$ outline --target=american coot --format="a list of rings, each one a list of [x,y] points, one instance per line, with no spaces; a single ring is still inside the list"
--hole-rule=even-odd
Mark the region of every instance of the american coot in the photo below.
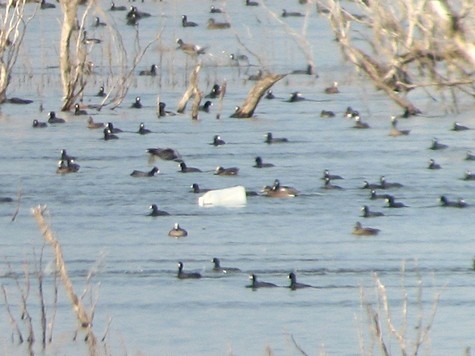
[[[269,144],[276,143],[283,143],[288,142],[288,139],[286,138],[281,137],[277,138],[274,138],[272,133],[270,132],[269,131],[266,135],[265,143]]]
[[[469,170],[467,170],[464,174],[463,180],[469,181],[470,179],[470,181],[475,180],[475,174],[473,173]]]
[[[432,145],[430,147],[431,150],[439,150],[448,148],[449,147],[445,144],[440,143],[437,138],[433,138],[432,143]]]
[[[80,166],[73,161],[75,160],[69,159],[65,160],[60,160],[58,163],[58,167],[56,171],[59,174],[63,174],[79,172]]]
[[[254,290],[258,289],[259,288],[271,288],[276,287],[278,286],[274,284],[269,282],[265,282],[259,281],[258,282],[257,277],[255,274],[251,274],[249,277],[250,281],[251,279],[251,284],[246,286],[247,288],[251,288]]]
[[[392,116],[391,119],[391,128],[389,134],[389,135],[394,137],[401,136],[409,135],[410,131],[411,130],[402,130],[398,129],[397,124],[398,122],[396,116]]]
[[[36,119],[34,121],[33,119],[32,127],[35,128],[44,128],[48,126],[46,122],[41,122]]]
[[[207,100],[204,104],[199,107],[199,110],[203,112],[209,113],[210,111],[210,109],[213,104],[211,101]]]
[[[182,15],[182,27],[197,27],[198,25],[197,23],[192,21],[188,21],[188,19],[186,15]]]
[[[223,10],[219,8],[214,7],[216,6],[211,6],[210,9],[210,13],[224,13],[224,10]]]
[[[179,167],[180,167],[180,171],[178,172],[185,173],[194,173],[203,172],[199,169],[194,167],[188,167],[185,162],[180,162]]]
[[[113,134],[109,128],[105,128],[103,131],[104,136],[104,140],[106,141],[111,140],[115,140],[119,138],[117,135]]]
[[[212,189],[204,189],[200,188],[200,187],[197,183],[193,183],[191,187],[193,193],[205,193],[211,190]]]
[[[292,103],[297,102],[303,101],[306,100],[302,95],[300,92],[295,92],[291,93],[290,97],[287,101]]]
[[[65,123],[65,120],[61,118],[56,117],[56,113],[54,111],[50,111],[48,114],[48,123],[52,124]]]
[[[264,163],[261,157],[259,156],[258,155],[255,159],[255,165],[252,167],[259,168],[267,168],[274,167],[274,164],[270,163]]]
[[[156,76],[157,74],[157,69],[158,69],[157,65],[153,64],[152,63],[150,70],[142,70],[139,72],[139,76]]]
[[[335,185],[332,183],[330,178],[325,178],[325,180],[324,184],[323,189],[330,190],[343,190],[343,188],[341,186]]]
[[[175,223],[173,228],[169,231],[168,236],[176,238],[186,237],[188,234],[186,230],[180,227],[178,223]]]
[[[248,6],[258,6],[259,4],[257,2],[250,0],[245,0],[245,5]]]
[[[427,168],[433,170],[441,169],[441,168],[440,164],[436,163],[434,159],[430,159],[429,162],[429,164]]]
[[[352,232],[352,234],[360,236],[370,236],[377,235],[380,231],[379,229],[375,228],[367,227],[363,227],[360,222],[356,222],[356,223]]]
[[[299,12],[291,11],[287,11],[284,9],[283,8],[282,15],[280,16],[285,17],[303,17],[304,15],[303,13]]]
[[[178,269],[177,278],[180,279],[197,279],[201,278],[201,274],[197,272],[184,272],[183,269],[183,264],[180,260],[180,262],[178,262]]]
[[[377,194],[375,190],[373,189],[372,188],[370,195],[370,199],[372,200],[381,199],[385,199],[389,197],[389,194]]]
[[[240,270],[239,268],[231,267],[222,267],[220,264],[220,259],[215,257],[214,257],[211,262],[213,263],[213,271],[217,272],[226,273],[236,272],[240,272]]]
[[[402,208],[407,207],[404,203],[400,202],[396,202],[393,196],[388,196],[385,201],[386,201],[387,205],[387,207],[392,208]]]
[[[467,207],[467,204],[464,199],[461,198],[456,201],[451,201],[445,196],[441,196],[439,199],[441,206],[446,207],[450,207],[463,208]]]
[[[362,212],[362,216],[365,218],[375,217],[384,216],[384,213],[375,211],[371,211],[369,207],[365,205],[361,208]]]
[[[144,123],[140,123],[139,127],[139,131],[138,129],[137,133],[143,135],[151,133],[151,130],[145,128]]]
[[[84,115],[88,115],[88,112],[80,107],[79,103],[76,103],[75,106],[74,115],[77,116]]]
[[[213,142],[210,144],[216,146],[224,145],[225,143],[225,142],[219,135],[215,135],[213,138]]]
[[[131,108],[134,108],[139,109],[143,107],[143,106],[141,102],[141,98],[137,96],[135,99],[134,103],[132,103]]]
[[[380,181],[382,189],[400,188],[404,186],[400,183],[394,182],[387,182],[385,178],[385,176],[381,176],[380,179]]]
[[[313,288],[313,286],[306,284],[297,282],[297,280],[296,276],[294,272],[290,272],[288,276],[288,278],[290,281],[289,289],[294,290],[306,288]]]
[[[205,98],[216,98],[220,96],[221,92],[221,88],[218,84],[214,84],[209,94],[206,95]]]
[[[130,175],[133,177],[152,177],[157,173],[159,173],[159,169],[157,167],[153,167],[150,171],[146,172],[137,170],[133,170],[133,171]]]
[[[331,180],[336,180],[345,179],[342,176],[338,175],[330,174],[329,170],[327,169],[325,169],[322,178],[324,180],[328,179],[327,178]]]
[[[152,211],[147,215],[150,216],[167,216],[171,215],[167,212],[162,210],[159,210],[157,205],[155,204],[153,204],[148,208]]]
[[[366,129],[370,128],[370,125],[368,123],[361,121],[361,119],[359,115],[355,115],[357,116],[354,116],[355,122],[353,128],[360,129]]]
[[[108,122],[107,127],[110,131],[110,132],[116,134],[114,133],[119,133],[123,132],[123,130],[119,128],[114,127],[113,123],[112,122]]]

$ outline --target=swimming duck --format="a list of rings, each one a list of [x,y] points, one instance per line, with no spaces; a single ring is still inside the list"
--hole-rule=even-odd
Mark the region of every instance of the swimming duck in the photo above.
[[[375,190],[373,189],[372,188],[370,195],[370,199],[373,200],[380,199],[384,199],[388,198],[389,194],[377,194]]]
[[[180,49],[187,54],[191,56],[195,56],[206,53],[206,48],[201,47],[197,45],[189,43],[185,43],[182,39],[178,38],[176,41],[179,46],[178,49]]]
[[[440,164],[436,163],[434,159],[430,159],[429,162],[429,164],[427,168],[433,170],[441,169],[441,168]]]
[[[127,9],[127,7],[125,6],[116,6],[114,2],[111,2],[111,7],[108,9],[111,11],[126,11]]]
[[[466,126],[459,124],[461,123],[455,122],[454,122],[453,126],[452,131],[463,131],[470,130],[470,128]]]
[[[288,102],[294,103],[292,102],[298,102],[306,100],[305,97],[303,97],[301,93],[297,91],[298,92],[295,92],[291,93],[289,100],[288,98]]]
[[[112,133],[110,129],[106,127],[103,131],[104,136],[104,140],[115,140],[119,138],[118,136]]]
[[[354,117],[355,123],[353,127],[353,128],[360,129],[366,129],[370,128],[370,125],[368,123],[361,121],[361,119],[359,115],[356,115],[352,117]]]
[[[447,197],[443,195],[439,199],[442,207],[449,207],[464,208],[468,205],[467,204],[464,200],[465,199],[460,199],[454,202],[453,201],[449,201]]]
[[[96,16],[94,21],[94,25],[92,26],[97,27],[103,27],[107,26],[107,24],[101,21],[99,17],[97,16]]]
[[[54,111],[50,111],[48,114],[48,123],[53,124],[65,123],[65,120],[61,118],[56,117],[56,113]]]
[[[216,175],[225,176],[234,176],[238,174],[239,170],[239,168],[235,167],[225,168],[221,166],[218,166],[216,169],[214,174]]]
[[[222,267],[220,264],[220,259],[215,257],[214,257],[211,262],[213,263],[213,271],[218,272],[226,273],[235,272],[240,272],[240,270],[239,268],[231,267]]]
[[[270,89],[268,90],[267,91],[265,97],[266,99],[270,100],[275,99],[275,95],[274,95],[272,90]]]
[[[300,12],[290,11],[286,11],[284,8],[281,16],[285,18],[286,17],[302,17],[305,15]]]
[[[178,223],[175,223],[173,228],[169,231],[168,236],[176,238],[186,237],[188,234],[186,230],[180,227]]]
[[[199,279],[201,278],[201,274],[197,272],[184,272],[183,269],[183,264],[182,262],[178,262],[178,273],[177,275],[178,279]]]
[[[81,109],[79,103],[76,103],[75,106],[74,115],[77,116],[84,115],[88,115],[87,111],[83,109]]]
[[[251,281],[251,284],[246,286],[246,288],[251,288],[254,290],[258,289],[259,288],[271,288],[276,287],[278,286],[274,284],[269,282],[262,282],[257,280],[257,276],[254,274],[249,275],[249,277]]]
[[[85,44],[98,44],[102,42],[102,40],[95,38],[87,37],[87,31],[85,30],[83,30],[83,37],[82,42]]]
[[[345,179],[342,176],[338,175],[330,174],[330,173],[328,169],[325,169],[323,175],[322,180],[326,180],[327,178],[331,180],[336,180]]]
[[[214,7],[216,6],[211,6],[210,9],[210,13],[224,13],[224,10],[223,10],[219,8]]]
[[[335,113],[333,111],[323,110],[320,113],[320,117],[325,118],[331,118],[335,117]]]
[[[331,183],[331,179],[327,177],[326,179],[325,177],[325,182],[323,188],[323,189],[330,190],[343,190],[343,188],[341,186],[335,185]]]
[[[32,127],[35,128],[44,128],[48,126],[46,122],[41,122],[36,119],[34,121],[33,119]]]
[[[156,76],[157,74],[157,69],[158,69],[157,65],[153,64],[152,63],[150,70],[142,70],[139,72],[139,76]]]
[[[314,288],[310,285],[306,284],[297,282],[297,280],[296,276],[294,272],[290,272],[288,276],[288,278],[290,281],[289,289],[294,290],[306,288]]]
[[[359,117],[359,115],[358,111],[354,110],[353,110],[351,106],[348,106],[344,114],[344,117],[349,118],[353,118],[358,115]]]
[[[396,116],[391,116],[391,130],[390,128],[389,136],[391,136],[395,137],[400,136],[409,135],[410,131],[411,130],[401,130],[397,128],[397,124],[398,122]]]
[[[104,86],[101,86],[99,90],[96,95],[98,97],[105,97],[107,94],[106,95]]]
[[[213,104],[211,101],[207,100],[204,104],[199,107],[199,110],[203,112],[209,113],[210,111],[210,109]]]
[[[210,144],[216,146],[224,145],[225,143],[225,142],[219,135],[215,135],[213,138],[213,142]]]
[[[245,65],[249,65],[249,59],[247,55],[241,54],[237,54],[231,53],[229,56],[231,64],[231,66],[240,66],[241,64]]]
[[[112,122],[108,122],[107,124],[107,128],[111,131],[109,132],[116,134],[114,133],[119,133],[123,132],[123,130],[119,128],[114,127],[114,124]]]
[[[90,129],[95,129],[104,128],[106,125],[102,122],[94,122],[93,118],[90,115],[87,121],[87,127]]]
[[[365,205],[361,208],[362,212],[362,217],[367,218],[384,216],[384,213],[375,211],[371,211],[369,207]]]
[[[151,177],[155,176],[156,173],[159,173],[159,169],[157,167],[153,167],[152,170],[151,170],[147,172],[137,170],[133,170],[133,171],[130,175],[130,176],[135,177]]]
[[[432,145],[430,147],[431,150],[439,150],[448,148],[448,145],[440,143],[439,143],[437,138],[433,138],[432,143]]]
[[[171,116],[175,116],[176,114],[175,112],[169,111],[165,109],[166,107],[166,103],[163,102],[159,102],[159,106],[158,115],[160,117]]]
[[[40,9],[42,10],[56,8],[56,5],[51,3],[47,3],[45,0],[41,0],[40,5]]]
[[[182,15],[182,19],[181,24],[182,22],[182,27],[197,27],[198,25],[197,23],[192,21],[188,21],[188,19],[186,15]]]
[[[171,215],[167,212],[162,210],[159,210],[157,205],[155,204],[153,204],[148,208],[152,211],[147,215],[150,216],[167,216]]]
[[[465,181],[471,180],[475,180],[475,174],[474,174],[469,170],[467,170],[464,174],[463,180],[467,180]]]
[[[314,73],[313,65],[309,63],[305,69],[297,69],[292,71],[291,74],[296,74],[309,75],[315,74]]]
[[[276,143],[281,143],[288,142],[288,139],[286,138],[274,138],[271,132],[268,132],[266,135],[265,143],[269,144]]]
[[[381,188],[383,189],[400,188],[404,186],[400,183],[394,182],[387,182],[384,175],[380,177]]]
[[[248,6],[258,6],[260,5],[256,2],[251,0],[245,0],[245,5]]]
[[[128,13],[127,12],[126,19],[136,18],[134,19],[138,20],[144,18],[150,17],[151,15],[150,13],[139,11],[137,7],[133,6],[131,6]]]
[[[293,187],[281,185],[279,180],[277,179],[276,178],[272,187],[268,186],[264,187],[265,188],[261,191],[265,196],[278,198],[293,197],[297,196],[299,195],[299,191]]]
[[[274,164],[270,163],[263,163],[262,158],[259,156],[258,155],[255,159],[255,165],[252,167],[259,168],[267,168],[274,167]]]
[[[179,167],[180,167],[180,171],[179,172],[184,173],[188,173],[203,172],[199,169],[194,167],[188,167],[185,162],[180,162]]]
[[[212,18],[208,19],[207,29],[213,30],[218,29],[227,29],[231,27],[231,24],[228,22],[216,22],[216,20]]]
[[[218,84],[214,84],[209,94],[206,95],[205,98],[216,98],[220,96],[221,92],[221,88]]]
[[[71,160],[75,160],[76,158],[72,156],[68,155],[66,149],[62,149],[60,153],[61,153],[60,160],[66,161]]]
[[[388,196],[385,200],[387,204],[387,207],[392,208],[402,208],[407,207],[404,203],[400,202],[396,202],[393,196]]]
[[[200,188],[200,187],[197,183],[193,183],[191,187],[193,193],[205,193],[211,190],[212,189],[204,189]]]
[[[79,172],[80,166],[73,161],[75,160],[69,159],[65,160],[60,160],[58,163],[58,167],[56,171],[59,174],[63,174]]]
[[[263,78],[263,71],[259,69],[256,74],[249,75],[247,79],[250,81],[258,81]]]
[[[471,160],[471,161],[475,160],[475,154],[472,154],[471,151],[467,151],[465,158],[465,160]]]
[[[325,88],[324,92],[327,94],[335,94],[339,93],[338,84],[338,82],[336,81],[334,82],[333,82],[332,86]]]
[[[369,182],[365,180],[363,183],[362,189],[384,189],[382,185],[377,183],[369,183]]]
[[[380,231],[379,229],[375,228],[367,227],[363,227],[360,222],[356,222],[356,223],[353,229],[352,234],[360,236],[372,236],[377,235]]]
[[[134,103],[132,103],[131,108],[135,108],[138,109],[142,108],[141,98],[138,95],[135,99]]]
[[[157,157],[164,160],[168,160],[181,161],[181,157],[178,153],[178,152],[171,148],[149,148],[145,151],[155,157]]]
[[[145,129],[144,123],[140,123],[139,127],[139,131],[138,129],[137,133],[143,135],[151,133],[151,130],[150,130],[146,128]]]

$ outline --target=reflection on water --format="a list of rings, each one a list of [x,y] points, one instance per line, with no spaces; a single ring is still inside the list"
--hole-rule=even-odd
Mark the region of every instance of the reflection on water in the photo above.
[[[439,115],[437,106],[422,95],[417,99],[425,115],[399,120],[399,126],[412,131],[406,136],[390,137],[391,116],[402,112],[344,64],[324,18],[311,11],[307,35],[319,76],[291,74],[273,86],[274,100],[261,100],[253,119],[229,119],[236,105],[241,105],[253,83],[245,80],[262,66],[278,74],[306,67],[305,57],[292,36],[261,7],[251,9],[238,2],[223,3],[232,29],[207,31],[208,4],[182,0],[170,2],[152,1],[136,4],[153,15],[138,26],[142,46],[162,30],[159,41],[146,53],[135,72],[158,65],[158,76],[136,76],[121,107],[114,110],[89,111],[96,122],[112,122],[123,131],[117,140],[104,142],[101,130],[87,129],[87,118],[61,114],[68,122],[33,130],[32,119],[46,121],[46,112],[59,109],[61,91],[56,70],[59,8],[40,12],[32,22],[12,80],[11,95],[32,98],[35,103],[25,106],[3,105],[0,120],[2,197],[11,197],[15,202],[0,202],[2,256],[10,265],[1,267],[2,282],[15,293],[14,276],[22,275],[24,262],[39,254],[42,238],[28,209],[38,204],[48,205],[52,227],[63,247],[70,273],[80,294],[89,271],[94,270],[93,281],[100,284],[94,325],[100,334],[112,317],[110,346],[115,352],[123,348],[148,354],[262,354],[267,346],[280,354],[296,353],[289,335],[309,354],[318,349],[334,354],[359,353],[358,330],[367,328],[360,306],[360,286],[372,292],[374,271],[387,287],[397,320],[402,301],[401,267],[406,260],[405,280],[413,303],[420,275],[424,286],[424,309],[429,310],[434,294],[443,290],[429,347],[444,354],[458,352],[471,341],[471,316],[463,310],[473,298],[472,265],[475,195],[472,182],[460,179],[473,164],[463,158],[473,148],[474,130],[451,132],[454,120],[472,127],[470,109],[456,116]],[[176,49],[176,38],[208,47],[200,76],[200,90],[209,94],[213,84],[226,82],[226,94],[222,103],[215,100],[209,113],[200,112],[199,121],[192,121],[188,113],[156,118],[156,95],[174,112],[195,60]],[[249,197],[245,208],[202,208],[197,205],[198,194],[191,193],[191,184],[214,189],[242,185],[255,192],[277,180],[301,191],[297,198]],[[99,103],[95,95],[102,84],[110,91],[107,45],[111,39],[106,28],[90,28],[87,35],[104,40],[90,50],[96,71],[89,79],[84,98],[86,104]],[[401,182],[405,187],[385,190],[410,207],[403,209],[387,209],[384,200],[370,200],[370,190],[361,189],[365,180],[376,183],[383,174],[389,182]],[[182,174],[176,161],[150,160],[146,148],[174,147],[189,166],[197,167],[203,172]],[[105,12],[99,16],[109,25],[116,24],[132,54],[136,28],[125,25],[124,12]],[[75,325],[68,301],[61,295],[58,335],[73,334]],[[55,168],[63,148],[82,166],[76,174],[57,175]],[[283,288],[254,291],[245,288],[250,272]],[[381,230],[377,237],[358,238],[350,234],[356,221]],[[342,117],[348,105],[357,110],[371,129],[353,130],[353,120]],[[198,281],[177,280],[176,262],[183,261],[187,271],[200,272],[204,277]],[[344,177],[338,183],[342,190],[322,189],[324,169]],[[464,198],[469,205],[468,209],[440,208],[439,197]],[[294,270],[299,281],[318,287],[310,290],[289,291],[287,275]],[[224,275],[213,272],[211,258],[220,257],[223,265],[240,268],[241,272]],[[190,235],[177,241],[166,235],[177,221]],[[237,176],[222,177],[213,174],[217,166],[240,168]],[[130,178],[132,170],[149,171],[155,165],[161,170],[155,177]],[[362,205],[384,212],[384,217],[366,219],[361,216]],[[146,217],[151,203],[172,214],[164,217]],[[266,132],[289,139],[283,144],[265,144]],[[181,15],[186,14],[200,25],[195,28],[181,28]],[[441,152],[428,150],[434,136],[449,147]],[[285,18],[286,23],[300,33],[303,18]],[[47,247],[44,265],[51,283],[52,257]],[[241,62],[230,62],[229,54],[246,54],[251,65]],[[340,94],[327,95],[323,90],[337,80]],[[10,222],[19,192],[22,200],[16,222]],[[254,169],[256,155],[275,167]],[[289,103],[289,95],[298,90],[307,100]],[[227,144],[214,147],[208,143],[218,134]],[[430,157],[443,167],[439,170],[426,169]],[[129,108],[137,95],[141,97],[142,110]],[[153,132],[147,135],[136,134],[140,122]],[[336,112],[334,118],[320,118],[322,109]],[[412,304],[410,322],[419,312]],[[12,334],[4,322],[2,335]],[[279,14],[280,6],[266,4]],[[295,10],[304,11],[304,7],[295,2]]]

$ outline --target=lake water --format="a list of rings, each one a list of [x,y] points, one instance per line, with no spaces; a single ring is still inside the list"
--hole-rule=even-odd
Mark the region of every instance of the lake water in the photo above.
[[[1,196],[14,198],[21,192],[21,206],[15,221],[10,222],[17,203],[0,203],[2,265],[0,274],[17,321],[21,324],[17,289],[11,271],[21,276],[26,268],[33,272],[44,241],[30,212],[37,204],[47,205],[51,226],[61,244],[68,269],[79,296],[87,285],[94,291],[83,300],[88,307],[96,300],[94,330],[101,338],[112,319],[106,345],[112,354],[177,355],[263,355],[270,349],[278,355],[300,355],[291,338],[308,354],[351,354],[372,353],[372,342],[360,292],[377,309],[374,272],[386,287],[395,325],[401,328],[404,291],[409,295],[407,336],[408,344],[416,340],[418,317],[426,328],[436,294],[441,294],[433,326],[422,348],[427,355],[460,354],[474,343],[472,310],[475,291],[473,278],[475,182],[461,180],[466,170],[475,169],[474,163],[463,160],[467,151],[474,150],[475,129],[458,133],[450,130],[455,121],[474,128],[474,103],[465,98],[459,104],[460,114],[447,113],[450,106],[433,100],[421,92],[410,95],[424,114],[399,121],[400,128],[412,130],[408,136],[389,137],[390,117],[402,112],[343,60],[325,18],[311,9],[306,35],[319,76],[289,75],[272,87],[277,99],[261,101],[252,119],[229,119],[236,105],[241,105],[253,83],[245,79],[259,69],[256,54],[268,70],[278,74],[306,68],[307,60],[289,29],[274,19],[265,7],[244,7],[241,1],[214,2],[186,0],[134,3],[153,17],[139,21],[139,33],[141,49],[160,32],[160,38],[145,54],[134,72],[159,64],[159,77],[134,77],[122,106],[113,111],[106,107],[99,112],[87,108],[95,121],[110,122],[125,131],[114,141],[103,141],[101,130],[86,129],[86,118],[59,112],[61,93],[58,62],[61,9],[41,10],[31,22],[12,80],[8,95],[31,98],[35,103],[26,106],[2,105],[0,119]],[[173,112],[184,91],[194,60],[176,49],[176,38],[208,47],[200,74],[200,89],[207,94],[215,82],[228,84],[222,107],[215,101],[210,113],[201,113],[198,121],[191,120],[189,109],[182,115],[157,118],[155,108],[157,94]],[[192,182],[206,188],[222,188],[240,185],[257,192],[276,179],[301,191],[297,198],[281,199],[250,197],[243,208],[204,208],[197,205],[198,195],[190,192]],[[101,84],[108,90],[113,83],[110,71],[119,72],[118,56],[109,54],[113,42],[107,28],[91,28],[92,17],[87,19],[88,34],[104,41],[90,49],[96,72],[89,77],[83,103],[99,103],[95,95]],[[50,354],[85,354],[83,342],[71,342],[76,325],[71,307],[61,286]],[[388,182],[401,182],[404,187],[387,191],[409,207],[398,209],[387,209],[383,200],[370,200],[368,189],[361,189],[364,179],[375,183],[383,174]],[[93,10],[110,25],[115,24],[123,39],[130,63],[135,55],[135,28],[125,24],[125,13]],[[202,173],[179,174],[177,162],[148,160],[147,147],[171,147],[177,150],[188,165],[201,168]],[[215,31],[205,29],[210,5],[226,8],[227,16],[216,14],[215,19],[231,21],[232,29]],[[8,354],[22,354],[26,350],[11,342],[12,329],[5,311],[1,327],[1,346]],[[53,314],[52,253],[47,245],[42,268],[47,275],[46,288],[49,318]],[[76,157],[80,172],[61,176],[55,173],[61,149]],[[352,129],[353,122],[342,115],[350,105],[372,126],[367,130]],[[32,276],[29,305],[35,327],[40,325],[36,281]],[[350,234],[356,221],[381,230],[378,236],[358,238]],[[33,130],[32,119],[46,121],[51,109],[68,122]],[[305,7],[295,2],[267,2],[268,8],[279,15],[283,9],[305,12]],[[248,290],[250,272],[282,288]],[[469,205],[465,210],[439,207],[441,194],[454,200],[463,197]],[[343,190],[323,190],[323,170],[345,177],[335,181]],[[202,273],[201,280],[177,280],[177,261],[183,261],[185,270]],[[240,268],[241,272],[224,275],[212,271],[212,257],[220,257],[222,265]],[[287,276],[292,270],[300,281],[318,288],[290,291]],[[161,172],[154,178],[130,178],[132,170],[150,170],[155,164]],[[237,177],[223,177],[212,174],[217,166],[241,168]],[[190,235],[177,241],[166,235],[177,221]],[[247,54],[252,66],[232,66],[228,54]],[[384,217],[368,219],[361,217],[361,206],[384,212]],[[151,203],[170,213],[170,217],[147,217]],[[301,34],[304,18],[288,18],[283,22]],[[268,145],[263,142],[267,131],[290,142]],[[276,165],[272,168],[253,169],[256,155]],[[434,136],[450,147],[440,151],[428,150]],[[200,24],[198,28],[181,28],[181,14]],[[329,96],[322,91],[337,80],[341,93]],[[293,103],[285,102],[295,90],[309,100]],[[397,341],[387,333],[385,338],[394,354],[399,352]],[[217,133],[227,142],[218,148],[209,144]],[[140,122],[154,132],[144,136],[136,134]],[[138,111],[129,107],[138,95],[145,106]],[[430,157],[443,166],[441,170],[427,170]],[[335,118],[320,118],[322,109],[335,111]],[[95,275],[89,283],[85,279],[91,270]],[[417,295],[420,285],[423,291],[419,305]]]

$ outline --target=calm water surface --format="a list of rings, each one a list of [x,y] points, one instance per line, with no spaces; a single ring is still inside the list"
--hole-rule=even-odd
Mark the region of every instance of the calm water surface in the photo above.
[[[18,294],[11,272],[23,274],[26,262],[33,272],[33,260],[40,254],[43,240],[29,209],[39,204],[47,204],[53,230],[61,244],[78,295],[90,284],[97,302],[94,328],[101,338],[110,317],[112,321],[107,344],[112,354],[181,355],[261,355],[269,348],[279,355],[299,354],[291,337],[309,354],[360,354],[362,349],[372,352],[366,316],[361,306],[361,286],[365,289],[366,300],[376,305],[374,271],[386,286],[396,326],[400,327],[404,283],[409,297],[407,338],[415,341],[417,319],[423,312],[423,322],[428,323],[436,294],[441,293],[436,318],[423,352],[431,355],[459,354],[473,343],[473,304],[475,283],[473,279],[475,183],[461,180],[466,169],[475,169],[474,163],[464,160],[466,150],[474,150],[474,130],[456,133],[450,130],[454,121],[473,127],[473,104],[460,102],[460,114],[446,114],[444,102],[436,102],[416,93],[412,97],[425,114],[398,122],[401,128],[412,130],[408,137],[389,137],[389,117],[402,112],[343,62],[325,18],[311,11],[306,34],[319,76],[289,75],[274,86],[275,100],[262,100],[253,119],[229,119],[236,105],[241,105],[252,85],[246,76],[257,72],[259,61],[238,42],[236,34],[270,71],[284,73],[307,66],[305,57],[290,32],[262,7],[248,9],[238,2],[181,1],[135,3],[153,16],[140,22],[139,35],[142,48],[161,31],[161,36],[144,55],[135,72],[159,63],[159,77],[134,77],[123,104],[115,110],[90,111],[96,121],[111,122],[125,131],[117,141],[103,141],[101,130],[86,129],[86,118],[59,112],[61,91],[57,66],[60,8],[39,12],[32,21],[13,77],[10,95],[32,98],[35,102],[27,106],[2,105],[0,120],[2,196],[14,197],[21,191],[21,206],[16,221],[10,222],[16,203],[0,204],[2,266],[0,274],[15,312]],[[215,82],[228,84],[221,111],[218,102],[196,122],[188,114],[158,119],[154,111],[157,94],[174,111],[195,61],[176,49],[175,38],[209,47],[200,76],[200,88],[207,94]],[[249,198],[246,206],[238,208],[202,208],[197,205],[198,195],[190,193],[190,185],[195,182],[208,189],[241,185],[256,192],[277,179],[300,190],[301,195],[293,199]],[[97,67],[87,86],[83,102],[98,103],[95,95],[100,85],[113,85],[109,72],[109,31],[88,27],[88,34],[103,39],[89,54]],[[71,340],[76,324],[69,304],[61,288],[52,354],[83,354]],[[388,191],[410,207],[388,210],[383,200],[369,200],[369,191],[361,189],[364,179],[375,183],[382,174],[405,187]],[[203,169],[202,173],[180,174],[176,162],[160,161],[150,162],[145,150],[150,147],[174,147],[188,164]],[[125,25],[124,13],[91,11],[119,29],[131,62],[134,55],[135,28]],[[215,18],[232,21],[232,30],[210,31],[205,29],[210,4],[226,8],[227,15]],[[82,167],[77,174],[56,175],[56,164],[64,147]],[[12,355],[26,351],[11,344],[11,329],[5,312],[1,329],[1,346]],[[47,111],[56,110],[68,123],[41,129],[31,129],[32,119],[46,121]],[[343,114],[348,105],[358,110],[371,129],[357,131]],[[345,190],[324,191],[321,178],[324,168],[345,178],[335,182]],[[357,238],[350,233],[356,221],[382,230],[377,237]],[[255,291],[245,288],[250,273],[282,287]],[[437,200],[443,193],[451,199],[464,198],[471,206],[466,209],[440,208]],[[177,261],[184,261],[186,271],[199,271],[204,277],[198,281],[183,281],[176,278]],[[46,246],[42,269],[48,274],[48,303],[52,305],[52,254]],[[282,9],[305,12],[305,8],[296,2],[267,2],[267,6],[279,15]],[[241,272],[225,275],[212,272],[211,258],[220,257],[223,265],[241,268]],[[300,281],[318,288],[289,291],[287,275],[293,270]],[[189,237],[174,241],[166,235],[176,221],[189,231]],[[154,179],[130,178],[131,170],[150,170],[155,164],[161,171]],[[237,177],[220,177],[212,174],[217,165],[241,168]],[[229,53],[248,54],[252,66],[230,66]],[[289,143],[269,146],[263,142],[266,132],[289,139]],[[39,322],[36,286],[29,292],[33,322]],[[359,209],[365,204],[386,216],[364,220]],[[153,202],[172,216],[153,218],[145,216]],[[297,33],[302,33],[303,18],[288,18],[284,22]],[[201,25],[193,30],[179,26],[182,13]],[[256,155],[276,165],[271,169],[252,168]],[[434,136],[450,147],[442,151],[428,150]],[[336,79],[342,93],[330,96],[322,91]],[[297,103],[284,102],[296,90],[309,100]],[[144,137],[135,133],[141,121],[154,132]],[[135,97],[140,95],[145,108],[137,111],[129,108]],[[444,167],[436,172],[425,168],[432,157]],[[217,133],[228,143],[220,148],[209,144]],[[322,109],[336,111],[336,118],[323,119],[318,115]],[[416,304],[419,277],[423,285],[422,303]],[[386,338],[397,354],[397,341]],[[95,277],[88,283],[85,278],[92,270]],[[39,112],[40,102],[46,111]]]

